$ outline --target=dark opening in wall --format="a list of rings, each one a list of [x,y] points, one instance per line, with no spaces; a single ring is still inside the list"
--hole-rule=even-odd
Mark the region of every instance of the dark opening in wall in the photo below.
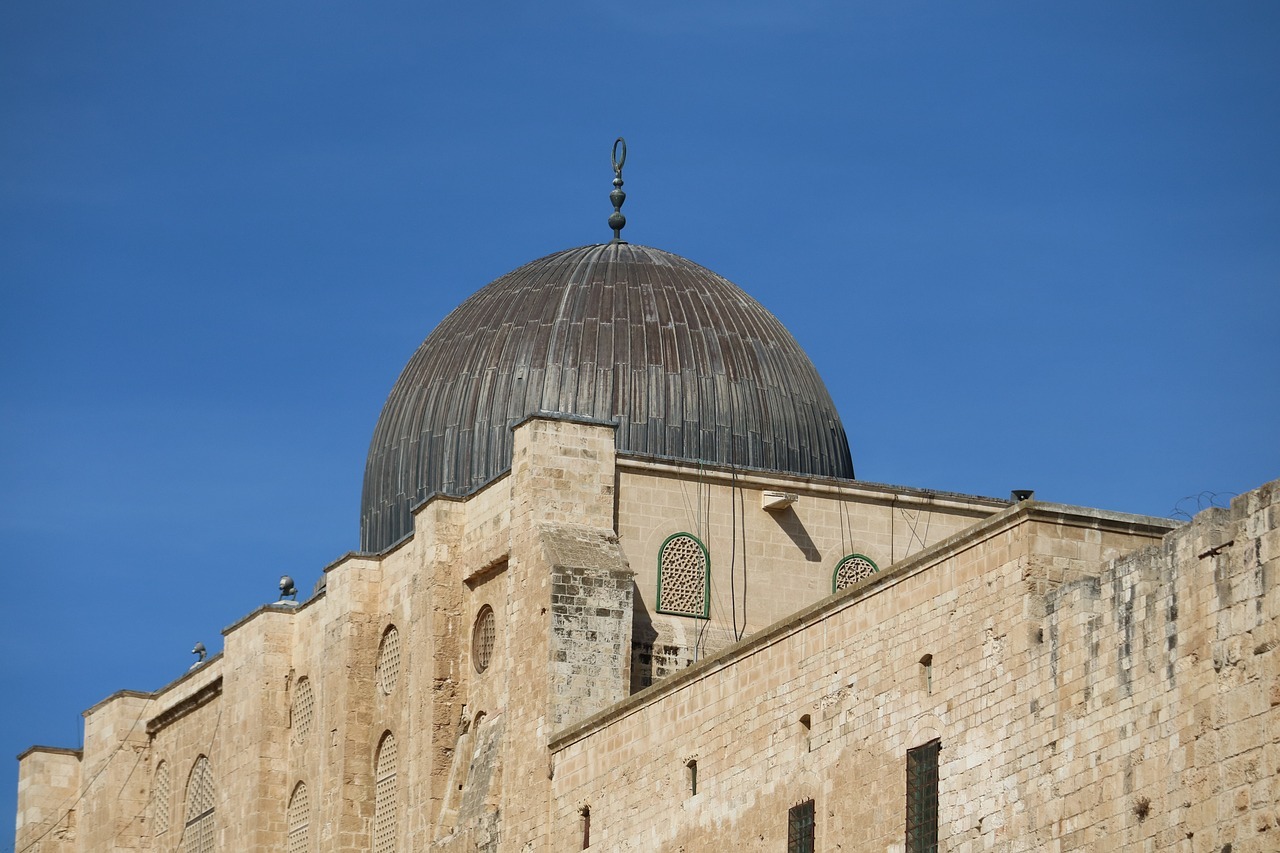
[[[938,769],[940,749],[940,740],[936,739],[907,752],[906,853],[936,853],[938,846],[938,794],[939,784]]]
[[[799,721],[800,733],[800,743],[802,751],[808,753],[811,749],[811,720],[810,715],[806,714],[801,716]]]
[[[921,684],[927,694],[932,694],[933,672],[933,658],[931,654],[926,654],[920,659],[921,673]]]
[[[693,796],[697,794],[698,790],[698,763],[696,759],[689,759],[686,763],[686,773],[690,795]]]
[[[788,815],[788,853],[815,853],[815,801],[811,799],[790,808]]]
[[[590,805],[581,807],[580,814],[581,849],[587,849],[590,845],[591,818]]]

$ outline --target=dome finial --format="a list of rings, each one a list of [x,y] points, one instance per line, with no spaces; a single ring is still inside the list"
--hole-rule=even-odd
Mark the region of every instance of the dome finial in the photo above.
[[[611,160],[615,176],[613,182],[614,189],[610,192],[610,199],[614,207],[614,212],[609,216],[608,224],[614,233],[613,242],[623,242],[619,234],[626,223],[625,217],[621,212],[621,207],[626,198],[626,193],[620,188],[623,186],[622,171],[627,152],[625,138],[618,137],[614,142]]]

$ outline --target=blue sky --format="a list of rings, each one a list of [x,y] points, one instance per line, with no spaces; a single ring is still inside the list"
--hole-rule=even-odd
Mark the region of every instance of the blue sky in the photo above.
[[[38,744],[80,746],[81,711],[118,688],[155,689],[184,672],[197,639],[217,650],[222,628],[273,596],[282,571],[309,590],[324,565],[356,546],[362,463],[380,406],[409,354],[452,306],[498,275],[554,250],[608,239],[609,147],[619,133],[628,137],[626,238],[686,255],[735,281],[782,318],[813,358],[843,415],[860,478],[1000,496],[1024,486],[1046,499],[1162,516],[1280,475],[1280,5],[1259,3],[989,3],[727,2],[452,4],[63,2],[16,0],[0,5],[0,538],[6,559],[0,618],[0,756]],[[0,774],[0,851],[10,850],[17,767]]]

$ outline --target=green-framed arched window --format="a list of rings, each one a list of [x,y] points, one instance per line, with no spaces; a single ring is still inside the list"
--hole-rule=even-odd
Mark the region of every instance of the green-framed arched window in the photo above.
[[[846,588],[879,571],[878,566],[868,557],[862,554],[853,553],[844,557],[837,563],[832,580],[832,591],[835,592]]]
[[[692,534],[682,532],[674,534],[666,539],[659,550],[658,561],[658,612],[702,618],[709,618],[710,580],[710,563],[709,554],[704,544]]]

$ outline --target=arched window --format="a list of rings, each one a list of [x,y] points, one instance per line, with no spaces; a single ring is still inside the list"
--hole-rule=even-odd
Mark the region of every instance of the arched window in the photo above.
[[[668,537],[659,551],[658,566],[658,612],[706,618],[709,614],[710,561],[706,548],[697,538],[687,533],[678,533]]]
[[[844,589],[878,572],[878,567],[871,559],[861,554],[850,554],[841,559],[837,564],[833,577],[833,592]]]
[[[161,760],[156,768],[152,790],[152,820],[153,834],[158,838],[170,829],[171,789],[170,765],[167,761]]]
[[[384,632],[379,649],[375,671],[376,681],[381,692],[385,695],[391,695],[397,683],[400,671],[400,642],[397,628],[392,624]]]
[[[393,735],[387,731],[379,744],[375,765],[375,805],[373,825],[373,853],[392,853],[396,849],[397,805],[396,769],[397,759],[396,743]]]
[[[311,811],[307,789],[304,783],[299,782],[295,787],[290,799],[286,814],[287,836],[287,853],[306,853],[308,846]]]
[[[185,821],[182,847],[183,853],[211,853],[214,849],[214,785],[212,772],[207,758],[202,755],[196,760],[187,783]]]
[[[309,678],[303,676],[298,681],[295,688],[293,703],[290,713],[290,724],[295,740],[300,740],[308,734],[312,727],[314,719],[315,700],[314,693]]]

